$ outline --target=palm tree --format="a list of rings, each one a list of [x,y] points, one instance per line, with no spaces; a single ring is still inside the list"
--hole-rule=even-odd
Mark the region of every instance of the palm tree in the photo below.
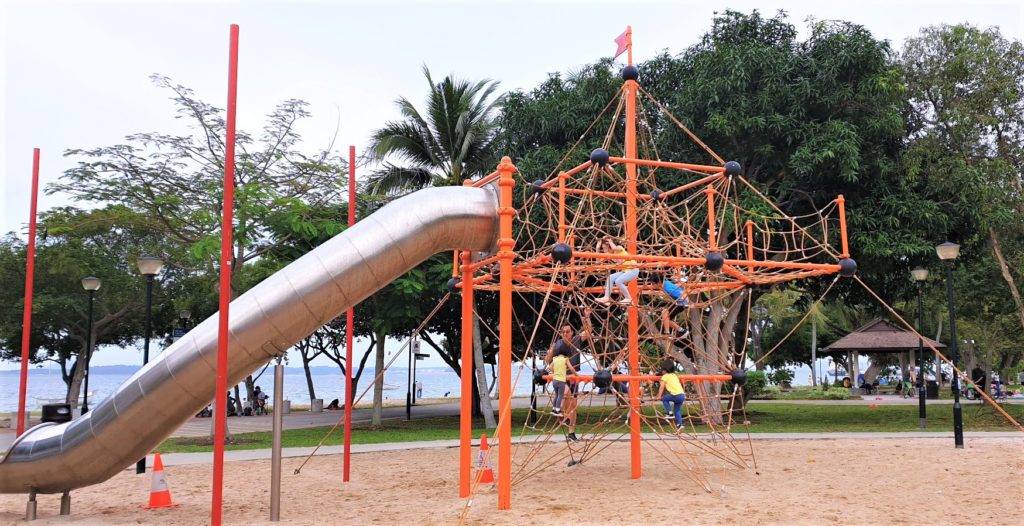
[[[499,98],[493,96],[498,83],[489,79],[473,82],[448,76],[439,83],[435,83],[428,68],[424,65],[423,72],[429,85],[426,112],[422,114],[407,98],[401,97],[395,101],[404,119],[388,122],[371,137],[370,154],[382,164],[367,180],[368,189],[375,194],[394,195],[433,186],[461,185],[464,179],[482,176],[490,171],[498,160],[493,156],[496,125],[491,115],[499,103]],[[475,374],[480,401],[479,407],[488,429],[496,426],[488,388],[478,319],[474,319],[474,372],[463,370],[463,374]],[[377,422],[383,412],[377,401],[382,399],[382,384],[379,376],[375,388],[373,421]],[[377,370],[383,370],[384,353],[381,345],[376,356]]]
[[[408,99],[401,97],[395,101],[404,119],[390,122],[372,135],[370,150],[373,156],[383,164],[368,180],[369,187],[374,193],[395,194],[432,186],[461,185],[464,178],[476,177],[490,171],[496,161],[493,156],[495,129],[492,113],[499,102],[497,98],[493,98],[498,83],[489,79],[473,82],[448,76],[439,83],[434,82],[428,68],[424,65],[423,72],[430,86],[425,113],[421,113]]]

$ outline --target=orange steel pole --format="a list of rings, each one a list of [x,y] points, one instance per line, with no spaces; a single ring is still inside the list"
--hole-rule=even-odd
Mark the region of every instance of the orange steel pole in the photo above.
[[[640,383],[636,380],[630,380],[629,390],[630,418],[631,479],[640,479],[642,470],[641,459]],[[626,165],[626,247],[629,254],[636,254],[637,248],[637,164],[631,163]],[[628,286],[634,301],[627,309],[628,353],[630,374],[640,374],[638,333],[639,323],[636,305],[640,299],[635,279]],[[625,155],[628,159],[637,157],[636,132],[636,96],[639,84],[634,80],[626,80],[624,92],[626,96]],[[631,28],[630,30],[630,48],[631,46]],[[630,64],[632,59],[630,50]]]
[[[754,260],[753,228],[753,223],[751,220],[747,220],[745,224],[747,241],[747,258],[750,262]],[[748,271],[753,271],[753,265],[748,265]]]
[[[673,266],[695,266],[702,265],[707,261],[703,258],[666,256],[631,254],[624,255],[581,251],[580,251],[573,253],[573,258],[579,260],[587,259],[604,260],[620,260],[633,259],[639,262],[663,263]],[[743,266],[744,265],[767,268],[779,268],[799,270],[825,270],[829,271],[838,270],[839,266],[834,264],[809,263],[766,260],[759,260],[731,259],[727,258],[723,261],[727,265]],[[594,267],[591,265],[577,265],[576,269]]]
[[[663,161],[625,157],[613,157],[609,157],[609,162],[615,164],[631,164],[652,167],[659,167],[693,171],[713,174],[723,172],[723,167],[719,166],[705,165],[667,161]]]
[[[693,188],[714,182],[725,177],[724,172],[720,172],[702,178],[672,189],[662,193],[662,198],[666,199],[671,196]]]
[[[710,383],[731,381],[732,377],[728,375],[702,374],[678,374],[678,379],[683,383]],[[633,375],[612,375],[611,380],[615,382],[630,381],[634,380],[644,382],[659,382],[662,376],[656,375]],[[593,382],[594,375],[575,374],[573,375],[567,375],[567,379],[582,383]],[[553,375],[548,374],[543,376],[544,379],[550,381]]]
[[[498,357],[499,377],[498,465],[498,508],[504,511],[511,508],[511,415],[512,321],[512,278],[515,241],[513,237],[512,223],[514,214],[513,202],[514,174],[516,170],[509,157],[504,156],[499,165],[499,229],[498,252],[500,265],[499,316],[499,353]]]
[[[238,53],[239,41],[239,26],[233,23],[230,27],[229,45],[228,90],[226,113],[226,129],[223,186],[223,201],[219,293],[218,347],[216,357],[215,389],[214,442],[211,518],[211,525],[218,526],[222,523],[224,446],[226,434],[226,404],[228,372],[229,309],[231,289],[234,189],[236,129]]]
[[[713,197],[714,193],[714,189],[709,186],[705,191],[708,202],[708,235],[709,251],[717,251],[717,241],[715,220],[714,199]]]
[[[33,148],[29,228],[27,243],[23,319],[19,381],[19,391],[16,436],[20,436],[25,431],[28,370],[30,358],[30,343],[34,280],[34,268],[37,222],[37,210],[40,152],[40,148]]]
[[[473,320],[474,294],[472,260],[472,251],[461,251],[462,290],[461,365],[460,435],[460,450],[459,493],[460,497],[465,498],[470,496],[471,477],[472,446],[473,354]]]
[[[582,171],[591,167],[592,163],[588,160],[562,173],[564,174],[567,179],[572,176]],[[557,176],[553,178],[544,182],[541,186],[542,188],[549,189],[557,183],[558,178]]]
[[[559,193],[559,222],[558,241],[563,243],[565,242],[566,218],[565,210],[566,202],[566,191],[565,182],[568,176],[563,172],[561,172],[558,177]]]
[[[840,194],[836,199],[838,206],[840,223],[842,250],[841,258],[848,258],[849,255],[845,207],[845,198]]]
[[[345,392],[346,400],[344,418],[343,471],[343,482],[349,482],[350,478],[351,458],[351,440],[352,408],[355,398],[352,388],[352,370],[353,356],[352,349],[354,345],[354,307],[350,307],[346,313],[346,343]],[[348,172],[348,212],[347,223],[350,228],[356,223],[356,182],[355,177],[356,153],[354,144],[349,146]]]

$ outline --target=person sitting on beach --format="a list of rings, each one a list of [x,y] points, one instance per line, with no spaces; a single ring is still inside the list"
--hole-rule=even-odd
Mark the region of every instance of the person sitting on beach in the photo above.
[[[259,386],[255,386],[254,393],[254,411],[265,412],[266,408],[266,404],[269,397]]]
[[[564,396],[567,390],[567,373],[574,374],[577,372],[570,360],[568,350],[562,347],[557,350],[553,356],[546,357],[545,362],[550,366],[552,373],[552,386],[554,394],[554,400],[552,406],[552,414],[557,415],[562,415],[562,404]]]
[[[670,358],[663,359],[660,369],[661,375],[657,396],[662,402],[666,420],[673,421],[677,429],[682,427],[682,409],[685,402],[685,394],[680,380],[676,370],[676,362]],[[672,412],[672,416],[668,415]]]
[[[639,274],[636,261],[632,259],[624,259],[620,264],[622,270],[610,274],[606,282],[605,292],[604,296],[597,298],[597,302],[606,304],[611,301],[612,288],[616,286],[621,295],[620,304],[627,305],[632,303],[632,298],[628,289],[628,284],[636,279]],[[609,235],[598,243],[598,251],[606,251],[613,254],[627,256],[628,252],[625,248],[617,244]]]

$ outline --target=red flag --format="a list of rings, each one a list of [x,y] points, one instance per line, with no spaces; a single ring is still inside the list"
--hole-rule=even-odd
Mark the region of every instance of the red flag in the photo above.
[[[625,31],[617,37],[614,40],[617,45],[616,53],[613,58],[616,58],[628,49],[631,44],[630,39],[631,41],[630,34],[631,32],[629,26]]]

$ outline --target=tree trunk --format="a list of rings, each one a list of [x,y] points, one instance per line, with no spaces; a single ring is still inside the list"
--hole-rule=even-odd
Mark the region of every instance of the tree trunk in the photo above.
[[[71,380],[67,385],[68,389],[66,396],[66,401],[73,409],[79,405],[80,392],[86,371],[84,356],[86,356],[86,350],[79,350],[71,375]]]
[[[811,357],[811,387],[817,387],[818,384],[816,362],[817,362],[817,317],[812,315]]]
[[[869,363],[863,374],[864,374],[864,382],[868,384],[873,384],[879,374],[884,366],[881,359],[877,355],[874,359],[869,359]]]
[[[474,315],[473,325],[474,369],[476,380],[476,387],[479,399],[479,406],[484,420],[485,428],[492,429],[496,427],[496,422],[490,396],[488,390],[488,385],[482,348],[482,340],[480,332],[479,318]]]
[[[710,312],[705,315],[701,309],[690,309],[689,319],[691,338],[696,348],[694,357],[699,374],[716,374],[726,369],[733,361],[733,353],[735,341],[733,334],[746,297],[746,290],[732,295],[728,305],[725,298],[710,304]],[[721,424],[723,420],[720,397],[722,384],[697,383],[695,388],[701,401],[705,420],[715,424]]]
[[[254,390],[254,381],[251,374],[245,378],[244,383],[246,389],[247,399],[252,407],[255,408],[254,403],[255,402],[254,397],[255,397]]]
[[[1024,304],[1009,267],[1006,262],[1001,250],[998,238],[993,228],[989,227],[989,235],[993,252],[1000,267],[1002,276],[1007,283],[1008,287],[1017,309],[1017,313],[1021,322],[1022,328],[1024,328]]]
[[[306,359],[305,355],[302,355],[302,359],[304,371],[311,406],[316,397],[309,364],[311,361]]]
[[[239,415],[243,415],[243,406],[242,402],[240,398],[240,389],[237,383],[234,387],[234,393],[236,413]]]
[[[381,333],[377,333],[376,338],[375,363],[373,394],[373,403],[371,425],[375,427],[380,426],[382,422],[384,377],[385,345],[386,335]]]

